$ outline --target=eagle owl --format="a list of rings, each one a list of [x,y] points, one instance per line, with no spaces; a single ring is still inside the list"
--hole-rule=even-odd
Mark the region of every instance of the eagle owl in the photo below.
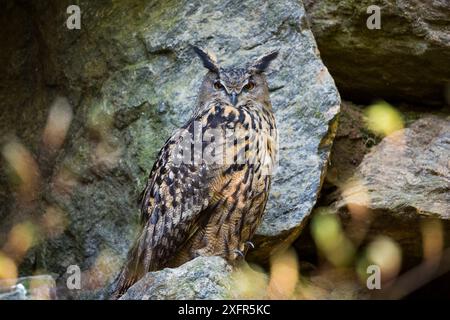
[[[160,151],[141,196],[141,231],[129,253],[126,263],[116,280],[114,297],[119,297],[147,272],[180,265],[198,256],[219,255],[232,263],[243,258],[248,248],[254,246],[250,241],[261,220],[268,197],[272,174],[277,154],[277,131],[264,72],[278,52],[272,51],[242,68],[224,68],[219,66],[214,56],[198,47],[193,48],[208,70],[201,85],[196,107],[190,119],[168,139]]]

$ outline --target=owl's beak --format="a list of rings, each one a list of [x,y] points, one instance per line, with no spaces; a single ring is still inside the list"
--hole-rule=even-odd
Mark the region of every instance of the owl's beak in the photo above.
[[[237,101],[238,103],[238,98],[236,92],[232,92],[230,95],[230,100],[234,107],[235,105],[236,107]]]

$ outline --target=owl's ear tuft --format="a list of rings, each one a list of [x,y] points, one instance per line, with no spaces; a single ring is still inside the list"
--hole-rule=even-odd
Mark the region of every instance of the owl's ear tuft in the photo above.
[[[250,67],[250,71],[257,72],[255,73],[263,72],[267,69],[273,59],[274,60],[278,55],[278,51],[273,51],[264,55],[256,60]]]
[[[193,46],[193,49],[203,62],[203,66],[213,72],[218,73],[219,73],[219,66],[218,66],[216,58],[213,53],[206,51],[203,50],[196,46]]]

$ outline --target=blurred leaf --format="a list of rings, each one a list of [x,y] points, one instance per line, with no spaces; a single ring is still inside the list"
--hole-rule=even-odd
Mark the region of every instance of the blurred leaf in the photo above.
[[[312,235],[317,246],[327,260],[336,266],[345,266],[351,263],[355,253],[355,249],[352,243],[345,235],[343,231],[339,220],[336,215],[329,213],[329,208],[318,208],[313,216],[311,224],[312,231]]]
[[[366,118],[367,124],[368,129],[381,136],[386,136],[390,134],[395,131],[402,129],[404,126],[404,122],[401,114],[392,106],[386,102],[380,101],[368,107],[365,111]]]

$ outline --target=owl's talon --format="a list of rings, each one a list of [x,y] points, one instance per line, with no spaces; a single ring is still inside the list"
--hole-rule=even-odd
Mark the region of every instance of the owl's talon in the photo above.
[[[240,257],[244,258],[244,256],[243,252],[237,249],[235,249],[234,252],[235,253],[239,256],[242,256]]]
[[[250,241],[246,241],[245,244],[253,249],[255,248],[254,244]]]

